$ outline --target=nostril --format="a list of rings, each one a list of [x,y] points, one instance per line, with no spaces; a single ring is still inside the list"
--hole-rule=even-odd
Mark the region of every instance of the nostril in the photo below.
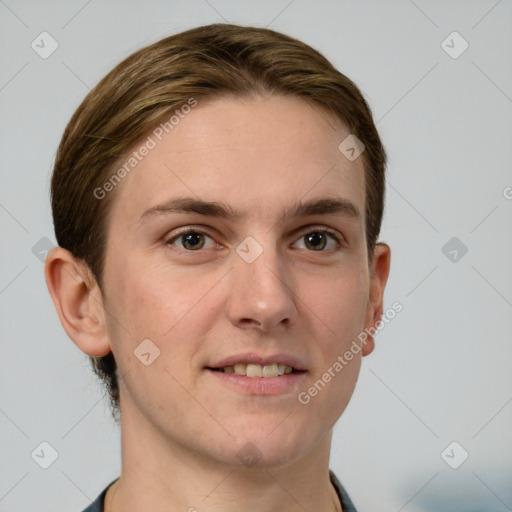
[[[240,323],[246,325],[250,325],[254,324],[258,326],[262,326],[261,322],[258,321],[254,319],[248,318],[241,318],[240,321]]]

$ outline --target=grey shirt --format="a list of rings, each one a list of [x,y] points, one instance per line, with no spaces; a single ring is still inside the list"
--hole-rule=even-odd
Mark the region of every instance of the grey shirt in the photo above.
[[[330,470],[330,480],[335,489],[338,496],[344,512],[357,512],[353,504],[348,495],[334,473]],[[104,500],[108,489],[117,479],[108,485],[92,504],[86,508],[83,512],[104,512]]]

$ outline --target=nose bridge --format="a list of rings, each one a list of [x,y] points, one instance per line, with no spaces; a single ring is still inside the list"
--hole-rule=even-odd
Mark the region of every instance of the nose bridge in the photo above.
[[[229,306],[229,315],[232,323],[239,326],[255,325],[267,331],[283,323],[288,323],[293,320],[296,313],[294,295],[291,288],[291,283],[286,283],[287,279],[285,263],[277,250],[276,244],[268,237],[261,243],[252,237],[247,237],[236,249],[232,276],[233,283],[230,295]]]

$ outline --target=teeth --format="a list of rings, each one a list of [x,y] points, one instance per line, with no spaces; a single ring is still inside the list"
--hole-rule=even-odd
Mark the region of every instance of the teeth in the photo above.
[[[263,375],[262,366],[258,364],[247,364],[246,373],[247,377],[262,377]]]
[[[277,364],[271,364],[263,366],[262,372],[262,376],[266,378],[275,377],[279,376],[278,375],[278,368]]]
[[[238,374],[239,375],[246,375],[246,369],[247,365],[245,364],[235,364],[234,367],[234,373]]]
[[[250,363],[248,364],[239,363],[232,366],[227,366],[220,369],[222,371],[226,373],[232,373],[249,377],[271,378],[281,376],[285,374],[289,374],[293,371],[292,367],[287,365],[274,363],[263,366],[259,364]]]

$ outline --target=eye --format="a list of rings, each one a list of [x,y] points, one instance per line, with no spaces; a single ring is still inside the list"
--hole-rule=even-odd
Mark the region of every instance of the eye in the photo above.
[[[329,230],[321,229],[323,230],[318,230],[312,231],[302,236],[296,244],[303,242],[303,246],[298,245],[300,249],[306,248],[306,249],[319,252],[338,248],[340,246],[340,242],[337,236]]]
[[[170,239],[165,243],[168,245],[177,245],[181,249],[189,251],[197,251],[204,248],[211,248],[216,245],[214,240],[209,236],[204,233],[197,231],[193,230],[189,230],[178,235]]]

